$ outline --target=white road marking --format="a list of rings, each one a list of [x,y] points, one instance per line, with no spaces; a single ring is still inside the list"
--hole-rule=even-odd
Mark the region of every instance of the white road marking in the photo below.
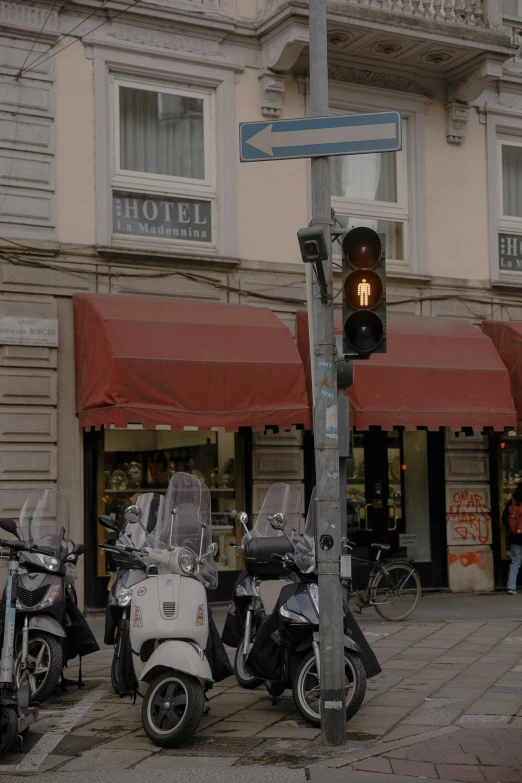
[[[42,736],[34,747],[16,767],[6,765],[0,766],[0,772],[36,772],[47,756],[51,754],[59,743],[107,691],[105,684],[100,686],[87,695],[73,707],[65,711],[63,717],[58,724],[55,729]]]

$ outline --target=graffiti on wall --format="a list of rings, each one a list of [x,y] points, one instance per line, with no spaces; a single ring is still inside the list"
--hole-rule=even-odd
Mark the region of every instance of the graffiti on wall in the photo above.
[[[482,489],[474,488],[460,488],[452,492],[446,519],[448,545],[485,545],[491,543],[491,509],[488,497],[489,493],[487,488]]]
[[[458,563],[458,565],[464,568],[468,568],[471,566],[476,566],[481,570],[485,570],[484,551],[470,552],[461,552],[460,554],[450,553],[448,557],[449,567],[453,566]]]

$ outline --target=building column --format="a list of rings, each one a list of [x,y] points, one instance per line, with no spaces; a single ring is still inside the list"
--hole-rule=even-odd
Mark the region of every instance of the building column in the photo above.
[[[491,501],[489,479],[489,462],[487,437],[477,432],[471,436],[446,430],[445,438],[446,488],[446,520],[449,586],[453,592],[481,592],[494,590],[494,571],[492,545]]]

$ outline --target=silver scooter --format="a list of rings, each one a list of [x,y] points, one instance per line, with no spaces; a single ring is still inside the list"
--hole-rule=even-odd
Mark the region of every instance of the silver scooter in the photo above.
[[[24,553],[35,554],[45,557],[52,555],[53,551],[50,547],[31,545],[21,540],[15,520],[2,518],[0,522],[0,528],[12,537],[8,539],[0,538],[0,547],[9,551],[9,562],[5,606],[5,614],[2,636],[2,648],[0,662],[0,758],[6,755],[13,747],[17,739],[22,737],[28,729],[38,718],[39,706],[31,703],[31,691],[28,679],[18,684],[14,673],[15,661],[15,631],[17,607],[17,591],[19,575],[19,562]],[[35,565],[35,572],[39,568]]]
[[[146,568],[147,578],[131,588],[130,618],[127,627],[122,629],[122,648],[119,680],[120,694],[133,689],[143,694],[142,721],[145,732],[154,744],[164,747],[177,747],[187,742],[196,731],[204,711],[205,693],[215,680],[208,657],[210,621],[206,590],[217,587],[217,572],[213,560],[217,547],[211,540],[211,507],[209,489],[193,475],[176,472],[170,481],[162,517],[154,532],[154,547],[133,548],[127,546],[122,549],[141,558]],[[139,519],[141,511],[135,506],[132,511]],[[122,548],[102,546],[108,551]],[[129,672],[135,683],[129,683]]]

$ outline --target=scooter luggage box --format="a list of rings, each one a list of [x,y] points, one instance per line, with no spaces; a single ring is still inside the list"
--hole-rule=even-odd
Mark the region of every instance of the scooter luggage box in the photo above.
[[[292,546],[286,537],[280,537],[266,537],[252,538],[245,543],[243,556],[244,560],[245,568],[250,575],[261,578],[276,578],[284,575],[288,573],[282,562],[274,559],[271,555],[276,554],[282,556],[292,551]]]

